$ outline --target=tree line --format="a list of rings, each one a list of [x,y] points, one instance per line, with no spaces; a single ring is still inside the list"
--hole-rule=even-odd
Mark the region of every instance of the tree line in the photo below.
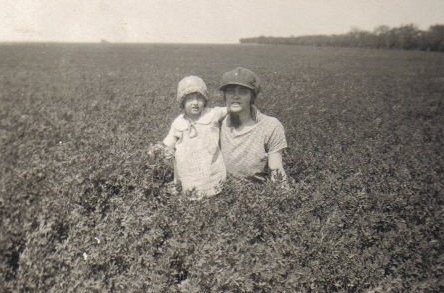
[[[420,30],[415,24],[409,24],[391,28],[389,26],[383,25],[377,27],[372,31],[368,31],[357,29],[353,29],[349,32],[345,34],[325,35],[317,35],[281,37],[272,37],[264,36],[240,39],[240,43],[273,44],[299,45],[316,46],[351,47],[400,49],[411,50],[438,51],[444,52],[444,25],[436,25],[430,26],[428,30]]]

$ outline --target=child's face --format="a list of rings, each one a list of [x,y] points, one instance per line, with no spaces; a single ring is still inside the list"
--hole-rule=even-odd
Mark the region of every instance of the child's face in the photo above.
[[[199,117],[201,113],[205,107],[205,99],[199,94],[195,93],[191,93],[185,97],[184,104],[184,110],[186,115],[193,117]]]

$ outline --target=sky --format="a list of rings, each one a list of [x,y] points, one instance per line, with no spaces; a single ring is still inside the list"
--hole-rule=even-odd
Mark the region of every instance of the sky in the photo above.
[[[429,25],[444,24],[444,0],[0,0],[0,42],[42,41],[69,42],[97,42],[104,40],[111,42],[178,43],[237,43],[240,38],[262,36],[280,36],[345,33],[354,28],[371,30],[380,25],[396,26],[413,23],[421,29],[428,29]]]

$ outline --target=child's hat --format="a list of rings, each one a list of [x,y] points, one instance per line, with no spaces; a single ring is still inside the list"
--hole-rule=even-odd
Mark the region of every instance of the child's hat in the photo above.
[[[259,77],[252,71],[246,68],[238,67],[233,70],[224,73],[222,77],[221,84],[219,88],[222,92],[228,85],[240,85],[248,88],[254,91],[255,94],[257,95],[261,90]]]
[[[196,76],[187,76],[182,79],[178,84],[177,91],[177,100],[181,105],[186,95],[193,93],[197,93],[201,94],[208,102],[208,92],[207,87],[205,83],[200,77]]]

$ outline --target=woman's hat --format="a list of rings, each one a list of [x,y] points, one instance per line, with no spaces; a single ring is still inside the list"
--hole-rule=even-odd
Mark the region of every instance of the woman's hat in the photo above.
[[[227,86],[232,85],[240,85],[248,88],[252,90],[257,95],[260,91],[260,81],[258,77],[255,73],[248,69],[242,67],[238,67],[233,70],[227,72],[223,74],[221,82],[219,89],[223,91]]]
[[[208,92],[207,87],[205,83],[200,77],[196,76],[187,76],[182,79],[178,84],[177,91],[177,100],[181,105],[186,95],[193,93],[198,93],[200,94],[204,97],[207,102],[208,100]]]

